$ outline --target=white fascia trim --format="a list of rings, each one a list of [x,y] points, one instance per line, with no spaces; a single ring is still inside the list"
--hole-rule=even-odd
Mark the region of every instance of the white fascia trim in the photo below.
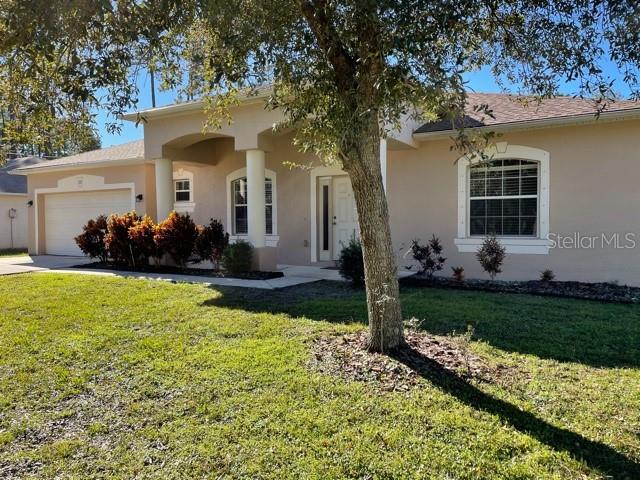
[[[601,113],[598,118],[594,113],[583,114],[564,117],[554,117],[545,119],[518,121],[485,126],[477,127],[467,127],[466,130],[482,132],[491,131],[502,133],[524,130],[576,125],[592,124],[597,123],[607,123],[640,118],[640,107],[627,110],[609,111]],[[413,138],[418,141],[434,140],[448,138],[455,134],[455,130],[448,129],[439,131],[414,133]]]
[[[56,187],[35,189],[33,193],[34,198],[35,218],[35,255],[39,255],[39,230],[38,226],[39,210],[38,198],[41,194],[62,193],[67,193],[93,191],[120,190],[124,190],[129,189],[131,193],[131,211],[135,210],[136,201],[135,196],[135,183],[129,183],[108,184],[98,185],[93,185],[85,189],[81,188]],[[57,182],[63,181],[68,179],[62,179]]]
[[[147,119],[147,120],[190,113],[196,111],[204,111],[206,104],[203,100],[197,100],[193,101],[164,106],[123,114],[118,118],[129,121],[136,122],[141,118]],[[238,95],[236,99],[240,104],[244,105],[261,101],[268,98],[272,92],[272,88],[260,89],[256,94],[250,94],[242,93]]]
[[[25,197],[29,194],[25,193],[16,193],[4,192],[0,192],[0,197],[3,196],[25,196]]]
[[[195,209],[196,203],[194,202],[186,202],[182,201],[184,202],[174,202],[173,210],[178,213],[193,213]]]
[[[499,240],[509,254],[533,254],[544,255],[548,254],[550,246],[550,241],[543,239],[536,239],[499,237]],[[477,237],[469,237],[467,238],[455,238],[454,243],[460,253],[474,253],[478,251],[485,238]]]
[[[550,184],[550,157],[549,152],[536,148],[518,145],[510,145],[506,142],[499,142],[485,150],[484,154],[492,160],[511,159],[517,159],[535,161],[539,163],[539,216],[538,239],[499,237],[500,242],[507,246],[507,253],[525,253],[548,254],[548,241],[550,229],[549,221],[550,217],[549,208]],[[469,236],[468,231],[468,167],[473,162],[482,160],[479,155],[466,155],[457,159],[458,173],[458,200],[457,237],[455,243],[460,252],[476,251],[478,246],[482,243],[483,239]],[[470,250],[468,245],[477,247]]]
[[[272,170],[265,168],[265,178],[271,178],[272,182],[272,234],[266,234],[265,239],[267,243],[267,246],[277,246],[277,242],[279,239],[277,228],[277,217],[278,213],[277,202],[277,174]],[[247,239],[247,235],[232,235],[233,228],[232,221],[232,199],[231,184],[233,181],[246,176],[246,167],[234,171],[227,175],[225,184],[227,200],[227,231],[230,235],[230,238]],[[271,236],[271,244],[276,238],[275,245],[269,245]]]
[[[52,166],[42,165],[24,170],[17,169],[10,172],[10,174],[17,175],[23,175],[25,176],[34,174],[54,172],[63,171],[82,170],[97,168],[114,167],[126,165],[137,165],[145,163],[145,159],[138,157],[136,158],[121,160],[109,160],[86,163],[81,163],[65,165],[57,165]]]
[[[280,239],[280,235],[270,235],[266,234],[265,237],[265,245],[268,247],[277,247]],[[229,239],[231,243],[235,243],[241,240],[247,242],[249,242],[247,235],[230,235]]]
[[[312,169],[310,173],[310,239],[311,251],[310,260],[313,264],[318,261],[317,242],[317,193],[318,177],[331,176],[348,175],[340,166],[320,166]]]

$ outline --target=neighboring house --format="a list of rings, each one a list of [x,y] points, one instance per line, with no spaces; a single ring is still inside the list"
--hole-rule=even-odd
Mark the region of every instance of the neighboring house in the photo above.
[[[470,94],[469,104],[489,104],[495,118],[483,118],[469,109],[467,127],[501,133],[488,153],[492,155],[492,165],[475,165],[451,148],[453,133],[446,122],[418,123],[409,121],[383,141],[380,160],[389,203],[392,232],[400,270],[413,262],[405,254],[413,238],[428,240],[433,233],[442,240],[447,260],[446,275],[450,266],[464,266],[468,277],[483,276],[474,254],[485,236],[495,232],[508,250],[503,279],[535,279],[543,269],[552,268],[559,280],[610,281],[640,285],[640,104],[618,101],[596,119],[592,102],[563,97],[527,107],[501,94]],[[273,133],[272,125],[282,119],[282,112],[264,109],[264,96],[248,98],[232,109],[233,123],[214,132],[202,133],[205,117],[201,101],[142,111],[145,140],[24,167],[17,171],[28,176],[30,211],[29,251],[38,254],[80,254],[73,240],[86,220],[101,213],[135,210],[162,219],[172,210],[189,213],[199,224],[220,218],[234,239],[246,239],[255,245],[261,268],[273,268],[278,264],[329,265],[337,256],[342,245],[358,228],[350,181],[339,166],[324,166],[314,155],[300,153],[292,143],[292,132]],[[313,168],[289,168],[291,162]],[[124,118],[135,122],[137,113]]]
[[[28,244],[27,199],[27,179],[23,177],[9,174],[14,169],[39,163],[42,159],[35,157],[25,157],[7,160],[0,168],[0,249],[26,249]]]

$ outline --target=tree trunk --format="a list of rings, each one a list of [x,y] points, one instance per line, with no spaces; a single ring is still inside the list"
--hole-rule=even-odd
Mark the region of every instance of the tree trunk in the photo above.
[[[344,167],[350,176],[357,208],[360,228],[360,237],[363,250],[369,326],[368,349],[377,352],[388,352],[404,345],[404,332],[400,304],[396,262],[392,243],[387,202],[382,180],[380,161],[380,136],[377,118],[372,118],[362,130],[355,142],[354,148],[347,155]]]

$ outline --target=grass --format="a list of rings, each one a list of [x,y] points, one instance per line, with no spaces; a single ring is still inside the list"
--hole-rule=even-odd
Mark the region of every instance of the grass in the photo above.
[[[423,328],[438,336],[464,332],[469,322],[476,330],[469,348],[488,361],[516,367],[517,373],[504,384],[463,383],[422,371],[424,388],[406,393],[382,392],[373,385],[336,379],[307,369],[310,343],[320,335],[348,333],[364,328],[364,295],[329,281],[272,292],[77,275],[27,274],[0,278],[0,478],[417,478],[640,478],[640,307],[525,296],[438,290],[408,290],[403,293],[404,314],[421,319]]]
[[[28,254],[26,249],[19,249],[15,248],[13,249],[0,249],[0,257],[26,256]]]

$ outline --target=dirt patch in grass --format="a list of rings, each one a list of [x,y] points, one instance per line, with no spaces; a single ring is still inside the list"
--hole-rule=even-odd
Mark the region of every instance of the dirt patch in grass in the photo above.
[[[515,373],[513,368],[500,364],[492,365],[471,352],[465,344],[464,339],[438,337],[409,328],[405,333],[407,346],[390,355],[367,352],[366,345],[367,332],[362,332],[341,336],[319,338],[314,343],[312,349],[312,357],[309,363],[310,367],[325,374],[334,375],[347,380],[369,382],[386,391],[408,391],[426,386],[424,377],[430,373],[450,375],[461,380],[475,380],[502,384],[509,383],[509,379]]]

